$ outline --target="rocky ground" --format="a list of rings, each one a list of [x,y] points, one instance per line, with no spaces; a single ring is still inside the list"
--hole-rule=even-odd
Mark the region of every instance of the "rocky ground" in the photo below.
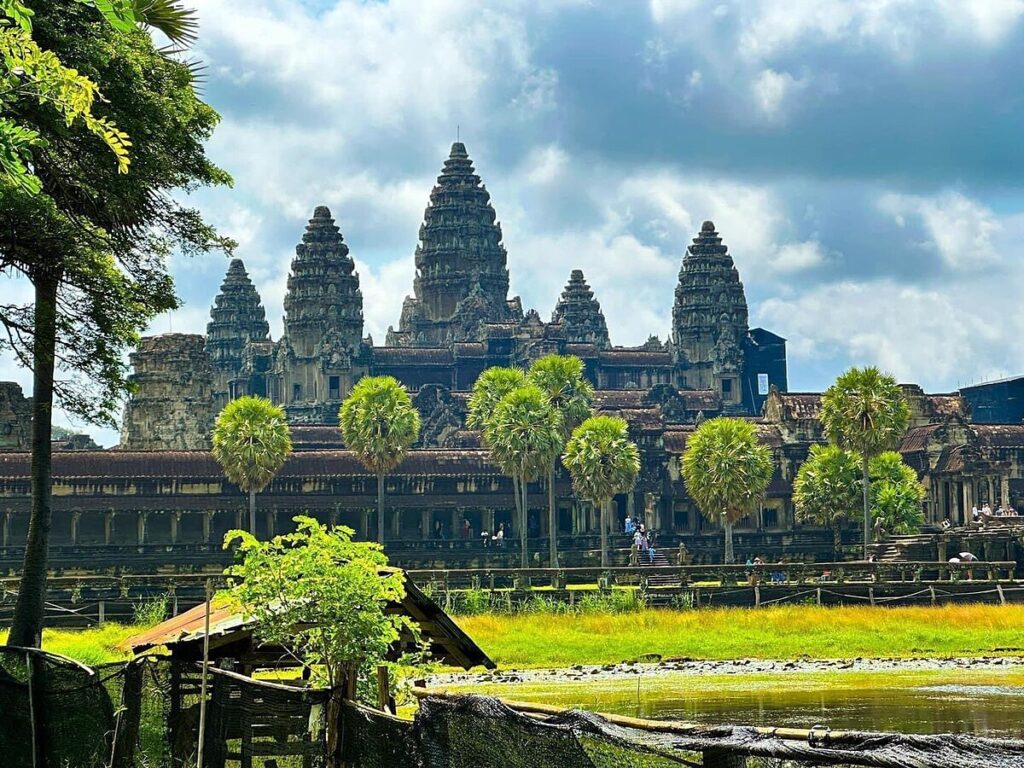
[[[956,658],[857,658],[845,660],[823,660],[803,659],[780,661],[745,659],[726,661],[704,661],[685,658],[649,659],[597,666],[577,666],[557,669],[510,669],[479,672],[465,672],[437,674],[427,678],[427,687],[444,687],[454,685],[471,685],[484,683],[563,682],[580,682],[665,674],[728,675],[761,674],[791,672],[815,673],[843,671],[860,672],[903,672],[954,669],[1002,670],[1013,667],[1024,669],[1024,657],[979,656]]]

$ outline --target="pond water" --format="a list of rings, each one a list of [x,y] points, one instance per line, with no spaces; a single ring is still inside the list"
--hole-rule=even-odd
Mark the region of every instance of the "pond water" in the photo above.
[[[835,730],[891,731],[909,733],[971,733],[988,736],[1024,738],[1024,688],[1019,674],[1003,676],[986,675],[974,682],[959,675],[908,676],[873,674],[844,679],[842,675],[803,677],[780,674],[775,680],[761,675],[745,681],[738,675],[724,680],[676,677],[565,683],[531,684],[477,687],[478,692],[502,697],[654,719],[666,719],[713,724],[737,724],[807,728],[826,727]]]

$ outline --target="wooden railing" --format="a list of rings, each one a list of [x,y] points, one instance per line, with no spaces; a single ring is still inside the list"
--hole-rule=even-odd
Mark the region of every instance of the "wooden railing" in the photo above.
[[[848,562],[810,563],[661,566],[640,567],[629,566],[566,568],[509,568],[409,570],[410,577],[419,584],[429,584],[442,591],[473,589],[521,589],[547,584],[557,589],[586,586],[640,585],[650,588],[684,588],[703,585],[716,586],[732,586],[746,584],[753,586],[862,583],[875,584],[917,582],[945,582],[965,580],[1012,581],[1017,564],[1013,561],[957,563],[924,561],[906,562]]]

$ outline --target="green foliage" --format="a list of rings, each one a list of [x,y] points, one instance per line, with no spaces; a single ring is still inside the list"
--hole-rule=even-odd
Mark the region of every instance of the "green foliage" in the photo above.
[[[861,455],[870,457],[895,448],[907,428],[909,417],[909,408],[899,386],[893,377],[881,373],[875,366],[861,369],[852,368],[840,375],[832,386],[823,394],[820,418],[830,442]]]
[[[833,533],[835,554],[840,555],[842,521],[855,517],[861,509],[861,470],[856,455],[837,446],[813,445],[807,459],[801,466],[794,481],[793,492],[796,519],[801,522],[808,522],[832,528]]]
[[[132,148],[132,173],[123,175],[109,160],[109,150],[98,143],[80,119],[69,126],[65,117],[37,99],[18,97],[0,106],[14,144],[0,154],[27,162],[26,148],[32,149],[31,166],[42,186],[33,191],[0,174],[0,272],[21,273],[35,285],[57,283],[57,396],[64,408],[96,423],[114,424],[128,386],[126,350],[138,344],[139,332],[156,315],[179,306],[165,262],[174,249],[189,255],[233,245],[209,227],[195,210],[183,208],[171,193],[176,189],[230,183],[230,177],[207,160],[203,146],[220,117],[197,98],[188,66],[161,55],[148,33],[136,28],[120,33],[82,3],[33,2],[33,46],[73,68],[76,74],[102,86],[104,117],[129,134],[147,136],[146,141]],[[0,302],[0,351],[10,350],[27,368],[32,366],[35,329],[34,305]],[[23,29],[0,28],[7,41]],[[81,105],[81,98],[66,95],[64,100]]]
[[[506,473],[518,476],[522,482],[535,478],[557,455],[561,448],[562,422],[560,415],[549,403],[545,394],[539,387],[529,384],[513,390],[501,398],[484,427],[483,434],[494,460]]]
[[[687,442],[686,449],[681,461],[681,470],[688,492],[706,518],[721,525],[725,532],[725,563],[733,562],[732,539],[732,525],[758,508],[774,470],[774,463],[770,449],[758,442],[756,429],[751,423],[737,419],[719,417],[701,424]]]
[[[377,474],[386,473],[399,464],[418,437],[420,428],[420,417],[404,387],[393,376],[361,378],[341,406],[339,417],[341,429],[346,446],[355,452],[367,469]]]
[[[876,529],[895,534],[910,534],[918,532],[924,523],[922,503],[926,495],[926,488],[918,481],[916,472],[904,462],[900,453],[890,450],[875,457],[870,462],[871,493],[873,518]]]
[[[688,492],[708,519],[719,523],[728,522],[733,524],[757,509],[775,469],[770,449],[758,442],[756,430],[753,424],[739,419],[720,417],[702,423],[687,441],[686,449],[681,461],[681,468]]]
[[[311,517],[296,516],[297,530],[264,542],[243,531],[230,531],[225,538],[225,549],[236,543],[243,560],[226,570],[233,583],[226,595],[256,622],[256,636],[261,643],[287,645],[296,656],[296,661],[311,670],[314,678],[334,687],[361,665],[380,662],[403,631],[418,632],[408,617],[386,613],[387,604],[400,602],[405,595],[401,570],[387,568],[387,558],[378,544],[352,541],[352,530],[344,527],[327,528]]]
[[[154,626],[167,618],[170,602],[167,594],[162,594],[150,599],[145,599],[133,604],[133,624],[142,627]]]
[[[545,393],[551,406],[560,414],[566,436],[592,414],[591,403],[594,391],[593,387],[585,377],[583,362],[578,357],[551,354],[538,359],[531,366],[526,375],[528,382],[539,387]]]
[[[617,417],[599,415],[590,417],[574,430],[566,446],[562,459],[572,478],[573,486],[577,495],[599,506],[618,494],[632,490],[640,470],[640,456],[636,445],[630,440],[626,421]]]
[[[227,478],[246,492],[260,492],[270,483],[284,464],[292,449],[290,432],[284,411],[267,399],[253,396],[245,396],[230,402],[217,417],[212,436],[212,454],[221,465]]]
[[[492,416],[497,405],[505,395],[526,384],[526,375],[520,369],[499,367],[487,368],[476,380],[468,406],[467,427],[481,432],[481,437],[485,437],[484,430],[486,424]]]

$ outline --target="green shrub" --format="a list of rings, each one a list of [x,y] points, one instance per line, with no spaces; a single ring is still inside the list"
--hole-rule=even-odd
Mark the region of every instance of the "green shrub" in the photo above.
[[[155,625],[163,621],[167,616],[169,605],[169,598],[166,593],[149,599],[144,599],[140,602],[133,604],[133,624],[147,627]]]

